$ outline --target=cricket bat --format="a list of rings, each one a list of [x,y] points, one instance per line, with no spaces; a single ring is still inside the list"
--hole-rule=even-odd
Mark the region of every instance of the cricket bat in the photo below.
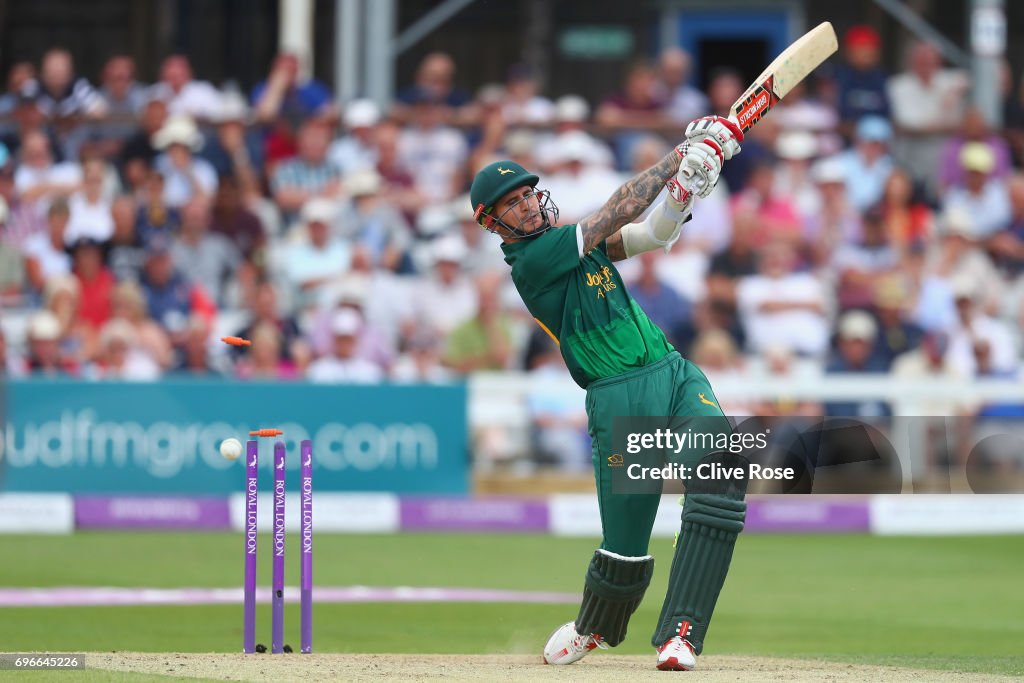
[[[838,40],[830,22],[823,22],[794,42],[775,58],[730,108],[730,118],[734,120],[745,134],[752,128],[798,84],[816,68],[838,50]],[[691,191],[695,190],[696,181],[691,180]]]
[[[838,50],[838,40],[830,22],[823,22],[790,45],[766,68],[731,107],[730,115],[745,133],[755,126],[771,109],[816,68]]]

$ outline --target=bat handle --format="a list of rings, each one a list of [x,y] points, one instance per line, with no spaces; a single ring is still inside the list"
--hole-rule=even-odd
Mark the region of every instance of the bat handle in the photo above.
[[[694,177],[694,172],[692,168],[684,167],[682,171],[687,180],[684,184],[687,190],[691,193],[695,193],[701,189],[703,185],[702,179],[698,177]]]

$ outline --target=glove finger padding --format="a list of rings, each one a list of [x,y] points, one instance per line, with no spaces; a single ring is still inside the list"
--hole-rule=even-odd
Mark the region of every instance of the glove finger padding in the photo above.
[[[740,143],[744,138],[744,134],[737,124],[727,117],[715,116],[707,116],[695,120],[688,124],[685,133],[686,139],[692,143],[700,142],[709,137],[715,140],[722,149],[725,160],[729,160],[741,151]]]
[[[683,188],[690,188],[701,198],[709,196],[717,184],[724,160],[724,152],[715,140],[706,137],[703,141],[695,143],[684,143],[679,150],[683,157],[676,178]]]

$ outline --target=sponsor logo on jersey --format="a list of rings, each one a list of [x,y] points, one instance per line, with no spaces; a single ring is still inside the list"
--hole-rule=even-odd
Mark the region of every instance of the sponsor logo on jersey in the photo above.
[[[709,405],[718,408],[718,407],[715,403],[711,401],[706,398],[704,393],[699,393],[698,395],[699,401],[703,404]]]
[[[609,456],[607,459],[609,467],[621,467],[624,463],[624,457],[620,454],[616,453]]]
[[[599,271],[586,273],[586,281],[588,287],[597,287],[597,299],[604,298],[607,292],[617,288],[617,284],[614,280],[614,275],[610,267],[604,265]]]

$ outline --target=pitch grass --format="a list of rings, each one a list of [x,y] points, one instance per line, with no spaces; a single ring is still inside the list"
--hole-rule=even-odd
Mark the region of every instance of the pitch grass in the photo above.
[[[1024,537],[889,538],[860,535],[834,536],[749,535],[740,538],[729,581],[721,597],[707,645],[715,653],[820,658],[861,663],[1024,675],[1024,589]],[[577,591],[596,541],[533,535],[324,535],[317,536],[315,578],[318,585],[431,586]],[[0,586],[239,587],[243,568],[240,534],[118,533],[81,533],[65,537],[1,536]],[[554,626],[576,616],[570,605],[482,604],[387,604],[315,605],[315,646],[320,652],[535,653]],[[6,651],[238,651],[241,638],[241,606],[207,606],[4,609],[0,625],[0,642]],[[657,618],[672,553],[670,540],[656,540],[650,549],[657,559],[654,583],[631,625],[630,637],[616,652],[650,655],[649,637]],[[298,553],[292,536],[287,570],[290,585],[298,580]],[[297,607],[286,608],[288,642],[297,641]],[[261,605],[258,616],[261,641],[269,638],[269,606]],[[269,585],[269,554],[260,563],[260,585]]]

